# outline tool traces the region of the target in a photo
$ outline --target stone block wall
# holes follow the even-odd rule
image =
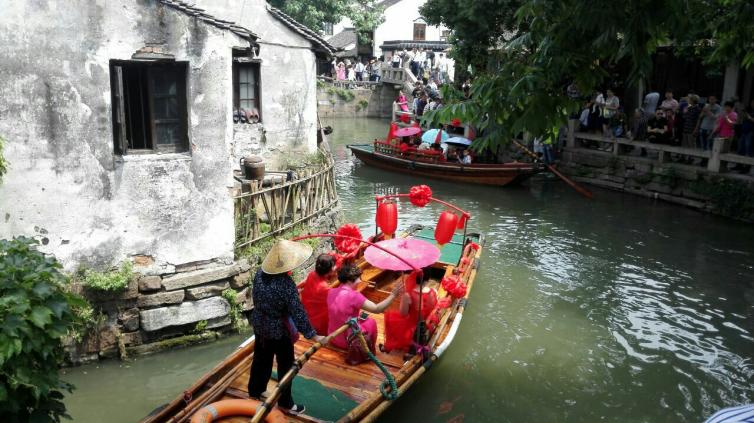
[[[754,222],[754,183],[750,177],[731,173],[715,173],[701,167],[672,163],[660,163],[652,159],[630,156],[614,156],[612,153],[578,148],[566,148],[563,152],[561,161],[558,165],[559,170],[576,181],[674,203],[712,213],[750,222]]]
[[[71,365],[94,361],[103,358],[119,357],[151,353],[170,348],[215,340],[220,334],[233,330],[229,314],[231,306],[221,293],[228,288],[237,292],[237,301],[245,314],[252,309],[251,281],[263,258],[251,256],[228,263],[213,261],[183,265],[166,270],[155,270],[149,261],[134,260],[135,276],[123,291],[115,293],[93,291],[75,283],[74,291],[86,297],[103,318],[97,329],[92,331],[79,343],[68,343],[67,348]],[[335,232],[343,217],[339,208],[324,213],[310,224],[310,232]],[[302,269],[309,269],[314,265],[315,253]],[[327,243],[321,243],[320,251],[324,251],[333,248]],[[242,324],[247,324],[244,316]],[[207,322],[199,327],[199,322]]]
[[[397,91],[393,85],[378,85],[372,89],[368,88],[338,88],[328,83],[320,84],[317,91],[318,114],[323,118],[342,117],[359,117],[382,118],[391,117],[393,101],[397,98]],[[353,94],[353,99],[349,99],[342,94],[347,91]]]

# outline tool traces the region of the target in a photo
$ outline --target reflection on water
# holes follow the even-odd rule
[[[406,190],[417,182],[428,182],[437,196],[462,206],[473,214],[470,226],[487,234],[487,243],[480,271],[456,341],[430,372],[395,404],[381,420],[386,422],[533,421],[633,421],[664,422],[699,421],[721,407],[754,401],[754,242],[754,227],[646,199],[598,190],[593,201],[587,201],[563,184],[546,177],[534,179],[528,186],[507,188],[477,187],[437,181],[419,181],[411,177],[377,170],[354,161],[344,144],[355,142],[367,142],[387,132],[387,125],[379,120],[343,120],[326,122],[336,129],[330,140],[337,160],[338,188],[348,221],[358,223],[365,234],[373,231],[374,194]],[[80,389],[68,401],[76,421],[133,421],[182,390],[231,350],[235,340],[141,359],[127,365],[114,362],[72,370],[69,377]],[[420,209],[404,204],[399,209],[402,226],[436,219],[439,209]]]

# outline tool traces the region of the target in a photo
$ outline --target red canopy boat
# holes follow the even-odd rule
[[[368,165],[391,171],[419,176],[423,178],[433,178],[451,181],[477,184],[502,186],[518,183],[543,170],[538,163],[514,162],[499,164],[464,164],[444,161],[440,154],[431,152],[427,150],[419,151],[402,151],[397,147],[384,142],[376,141],[371,144],[351,144],[347,146],[358,159]]]

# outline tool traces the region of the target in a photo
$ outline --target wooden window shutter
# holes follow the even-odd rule
[[[112,89],[114,90],[113,97],[115,101],[113,105],[115,109],[114,118],[115,122],[114,123],[116,135],[115,143],[119,154],[125,155],[127,152],[127,134],[126,129],[125,106],[124,94],[123,73],[122,66],[114,66],[115,73],[114,82]]]

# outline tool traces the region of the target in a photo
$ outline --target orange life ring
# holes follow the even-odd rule
[[[202,408],[192,416],[190,423],[210,423],[219,418],[233,416],[254,416],[261,402],[253,399],[231,399],[216,402],[208,405]],[[270,423],[282,423],[288,421],[280,410],[273,408],[265,417],[264,421]]]

